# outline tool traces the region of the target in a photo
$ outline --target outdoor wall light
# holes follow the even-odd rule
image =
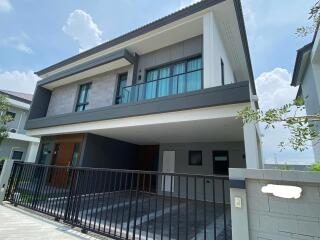
[[[302,192],[302,188],[296,186],[280,185],[271,184],[267,184],[267,185],[262,187],[261,190],[264,193],[268,194],[272,194],[277,197],[289,199],[299,199],[301,196]]]

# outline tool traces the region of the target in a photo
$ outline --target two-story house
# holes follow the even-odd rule
[[[203,0],[107,42],[41,70],[35,73],[43,79],[38,82],[28,120],[25,127],[29,135],[42,138],[37,158],[37,163],[54,165],[131,169],[207,174],[228,174],[228,167],[261,168],[260,138],[257,127],[253,124],[244,125],[237,117],[237,112],[248,106],[258,108],[255,86],[240,0]]]
[[[8,137],[0,143],[0,159],[12,159],[20,161],[35,162],[36,157],[39,145],[40,139],[36,137],[27,136],[24,128],[28,115],[28,113],[32,99],[32,95],[30,94],[23,93],[4,90],[0,90],[0,94],[7,96],[10,105],[9,109],[5,114],[10,115],[13,119],[6,126],[8,130]]]
[[[299,88],[297,96],[303,97],[305,101],[306,111],[308,115],[319,114],[320,112],[320,84],[319,80],[320,76],[320,35],[317,29],[314,35],[312,41],[308,44],[297,50],[297,54],[292,79],[291,86],[299,86]],[[318,140],[313,140],[313,148],[316,162],[320,160],[320,145]],[[320,123],[315,123],[316,128],[320,132]]]

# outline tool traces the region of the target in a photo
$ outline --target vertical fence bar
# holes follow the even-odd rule
[[[104,171],[103,174],[104,172],[103,185],[102,189],[103,191],[103,195],[102,199],[103,207],[104,207],[105,196],[106,194],[107,178],[107,173],[109,172]],[[100,231],[101,227],[102,215],[103,209],[102,207],[102,211],[100,215],[99,224],[98,231]],[[107,209],[106,210],[107,212]]]
[[[180,233],[180,179],[181,181],[180,176],[179,174],[178,179],[178,210],[177,225],[177,239],[179,239]]]
[[[161,240],[163,239],[164,222],[164,213],[165,199],[166,183],[166,174],[164,174],[162,175],[163,179],[163,185],[162,189],[163,187],[162,196],[162,212],[161,219],[162,217],[161,222]]]
[[[225,195],[225,190],[224,181],[222,178],[222,186],[223,202],[223,210],[224,226],[224,234],[226,240],[227,238],[227,231],[226,216],[226,210]]]
[[[137,216],[138,211],[139,197],[139,189],[140,179],[140,175],[141,174],[137,173],[137,180],[135,201],[136,201],[135,206],[134,220],[133,233],[133,239],[135,239],[136,228]]]
[[[173,196],[172,197],[173,193],[173,175],[170,175],[170,207],[169,212],[170,210],[169,221],[169,240],[171,239],[171,234],[172,226],[171,228],[172,218],[172,202],[173,198],[172,200]]]
[[[117,228],[118,222],[118,218],[120,206],[121,195],[122,185],[122,180],[123,172],[120,172],[119,188],[118,189],[118,199],[116,215],[115,224],[114,235],[116,235]]]
[[[144,172],[143,176],[142,193],[142,197],[141,210],[140,223],[139,236],[139,240],[141,240],[142,228],[142,221],[144,209],[144,203],[145,187],[145,178],[146,174]]]
[[[157,184],[155,196],[156,196],[155,203],[154,218],[154,226],[153,235],[153,239],[155,239],[156,235],[156,226],[157,214],[157,210],[158,194],[158,188],[159,188],[158,184]],[[156,180],[159,180],[159,173],[156,173],[155,176],[156,176]],[[162,182],[161,182],[160,189],[161,191]],[[157,183],[161,181],[159,181],[156,181]],[[162,177],[161,174],[160,177]]]
[[[194,239],[197,240],[197,178],[195,175],[194,180],[194,209],[195,207],[194,212],[195,210],[194,221],[195,235]]]
[[[186,176],[186,232],[185,230],[186,239],[188,239],[188,226],[189,228],[188,219],[188,214],[189,216],[188,212],[189,214],[188,209],[188,187],[189,189],[188,184],[188,176]]]
[[[113,214],[115,202],[116,194],[116,190],[118,172],[115,172],[114,182],[113,187],[113,191],[112,204],[110,217],[109,230],[109,235],[111,232],[112,224]]]
[[[204,216],[203,214],[204,218],[204,240],[206,240],[206,177],[203,177],[203,206]]]
[[[125,207],[125,196],[122,203],[123,208],[122,206],[122,210],[121,222],[120,231],[120,238],[122,237],[123,223],[124,219]],[[124,186],[125,190],[125,194],[127,191],[127,186],[128,182],[127,181],[128,177],[128,173],[126,171],[125,176],[125,182]]]
[[[129,208],[128,217],[127,225],[126,234],[126,239],[128,239],[129,238],[130,224],[131,211],[132,199],[132,194],[133,182],[134,174],[132,171],[131,177],[130,192]]]
[[[147,240],[148,238],[149,231],[150,217],[151,205],[151,201],[152,197],[151,192],[152,179],[152,175],[150,173],[149,175],[149,193],[148,206],[147,221],[146,237]]]
[[[214,230],[214,238],[216,238],[216,205],[215,190],[215,179],[216,178],[212,177],[213,189],[213,214]]]

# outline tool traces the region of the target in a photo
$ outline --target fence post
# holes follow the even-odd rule
[[[10,177],[13,165],[14,160],[6,160],[4,163],[1,173],[0,178],[0,204],[2,204],[5,197],[5,194],[8,186],[8,182]]]
[[[249,232],[248,213],[247,200],[246,189],[245,178],[243,169],[233,169],[229,168],[230,198],[231,211],[232,229],[232,240],[250,240]]]

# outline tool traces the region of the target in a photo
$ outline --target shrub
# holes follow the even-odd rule
[[[317,162],[315,163],[310,166],[310,170],[313,171],[315,171],[320,172],[320,162]]]

